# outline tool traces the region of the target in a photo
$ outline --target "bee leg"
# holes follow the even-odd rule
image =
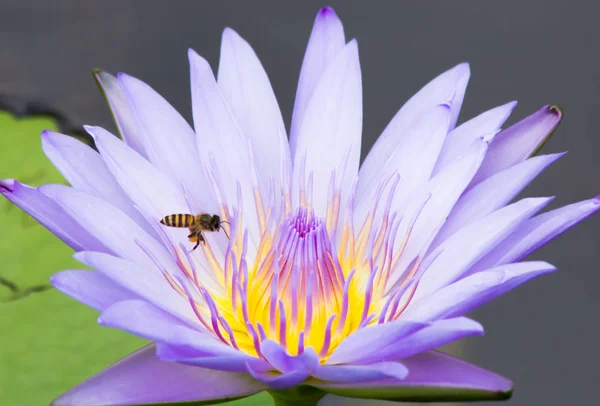
[[[200,243],[200,239],[197,239],[196,243],[192,250],[193,251],[198,247]]]
[[[200,233],[194,235],[197,239],[196,238],[196,243],[193,249],[191,250],[193,251],[198,247],[200,243],[205,243],[205,240],[202,234]]]

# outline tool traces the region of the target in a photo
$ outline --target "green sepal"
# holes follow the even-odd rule
[[[117,117],[110,103],[104,88],[101,83],[99,76],[104,73],[109,74],[109,73],[99,68],[95,68],[92,72],[93,77],[96,84],[101,93],[102,97],[104,98],[105,102],[108,107],[115,126],[118,137],[122,140],[124,140],[124,136],[123,136],[121,127],[117,119]]]
[[[559,126],[562,121],[564,114],[563,109],[559,105],[555,104],[548,106],[548,110],[556,112],[559,118],[556,123],[541,141],[538,145],[535,150],[533,150],[529,157],[530,158],[536,156],[541,150],[555,132]]]
[[[325,388],[321,388],[332,394],[340,396],[353,398],[374,399],[399,402],[464,402],[487,401],[503,401],[511,398],[513,391],[512,389],[504,392],[493,392],[476,389],[443,387],[403,387],[401,390],[397,387],[389,387],[382,386],[374,388],[363,388],[355,387],[337,388],[333,387]]]
[[[305,385],[301,385],[296,387],[284,390],[269,390],[268,393],[272,396],[275,406],[316,406],[319,400],[324,397],[327,393],[319,389]]]

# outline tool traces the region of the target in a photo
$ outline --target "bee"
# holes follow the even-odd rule
[[[227,222],[221,220],[219,216],[205,213],[202,213],[197,215],[187,214],[172,214],[165,217],[159,222],[162,224],[170,227],[183,228],[188,228],[190,232],[188,236],[189,240],[196,243],[192,251],[196,249],[201,242],[205,244],[205,239],[201,232],[214,232],[222,228],[229,239],[229,237],[222,224]]]

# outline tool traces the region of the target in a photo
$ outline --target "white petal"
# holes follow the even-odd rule
[[[257,216],[254,207],[255,203],[253,186],[255,186],[251,175],[254,169],[248,146],[248,141],[239,128],[218,86],[208,62],[190,49],[188,53],[190,62],[194,124],[197,135],[198,148],[201,156],[201,161],[209,165],[208,170],[215,173],[216,178],[221,180],[219,186],[228,205],[240,207],[237,197],[237,189],[239,184],[244,208],[243,217],[244,225],[249,231],[249,248],[257,247],[260,236]]]
[[[383,348],[374,348],[369,356],[361,361],[365,363],[399,360],[430,350],[471,335],[482,335],[484,331],[482,326],[476,321],[463,317],[434,321],[430,325]]]
[[[346,207],[345,200],[350,192],[358,171],[360,155],[362,124],[362,84],[357,42],[353,39],[338,55],[325,71],[314,92],[307,109],[299,131],[294,162],[293,195],[297,203],[300,185],[300,172],[304,158],[306,179],[312,174],[314,183],[313,190],[317,191],[313,197],[313,205],[317,215],[324,216],[326,212],[328,188],[332,174],[335,173],[338,188],[342,191],[342,208]]]
[[[403,253],[390,278],[389,289],[399,280],[408,265],[419,255],[424,255],[435,234],[440,228],[456,202],[475,174],[484,157],[488,142],[480,139],[474,142],[469,149],[444,171],[435,177],[420,191],[415,193],[416,197],[406,210],[398,232],[397,245],[401,244],[415,215],[419,213]]]
[[[232,29],[226,28],[223,33],[218,74],[218,83],[224,97],[243,133],[251,142],[259,178],[264,186],[268,186],[272,178],[275,182],[279,191],[283,180],[289,186],[288,179],[281,179],[284,173],[289,175],[291,171],[291,162],[288,141],[280,109],[267,75],[251,46]]]
[[[175,266],[174,260],[166,249],[151,236],[147,233],[133,220],[113,205],[100,198],[94,196],[63,185],[43,185],[39,189],[42,193],[52,199],[59,205],[78,223],[88,232],[109,249],[111,253],[143,265],[155,266],[153,262],[138,244],[139,242],[154,254],[164,266]]]
[[[431,108],[420,114],[407,130],[408,135],[400,139],[393,152],[386,163],[382,164],[379,172],[369,187],[364,190],[364,194],[357,194],[356,199],[355,219],[357,224],[362,224],[368,211],[372,209],[377,190],[381,183],[395,175],[399,175],[399,181],[391,206],[392,210],[400,210],[402,206],[415,190],[425,184],[430,178],[447,133],[451,117],[451,107],[445,104]],[[362,181],[359,177],[359,186]]]
[[[195,212],[216,210],[215,198],[211,192],[210,184],[202,169],[199,159],[194,131],[178,112],[160,95],[149,86],[138,79],[124,74],[118,74],[119,81],[135,113],[145,152],[150,162],[171,180],[187,197]]]
[[[428,256],[434,258],[431,264],[425,271],[419,282],[415,295],[415,299],[431,293],[446,285],[450,284],[461,277],[471,266],[505,238],[523,222],[540,210],[551,201],[551,198],[528,198],[500,209],[463,228],[443,243]],[[427,257],[424,262],[428,262]]]
[[[165,233],[173,238],[173,242],[176,247],[181,243],[187,243],[188,230],[169,228],[158,225],[159,221],[166,216],[172,214],[193,212],[193,209],[189,207],[181,190],[172,184],[169,179],[150,163],[107,131],[99,127],[85,126],[86,130],[92,135],[104,161],[122,188],[136,205],[146,216],[150,221],[154,221],[156,226],[162,227]]]
[[[472,310],[535,277],[556,270],[553,266],[545,262],[539,261],[535,262],[525,262],[505,265],[475,274],[460,280],[418,300],[413,300],[398,320],[410,320],[424,322],[461,316]]]
[[[528,220],[495,249],[479,261],[469,272],[474,273],[498,265],[521,260],[576,224],[600,210],[600,197],[571,204],[542,214]]]
[[[98,153],[88,146],[72,137],[46,130],[42,135],[42,147],[47,156],[70,184],[77,189],[109,201],[133,219],[150,234],[154,236],[154,232],[142,215],[134,208],[134,204],[117,182]],[[115,137],[110,135],[117,142],[121,142]]]
[[[171,287],[162,273],[155,265],[141,266],[131,261],[101,253],[84,251],[74,255],[75,259],[93,268],[127,290],[152,303],[161,309],[198,328],[202,328],[188,301]]]
[[[470,74],[469,65],[464,62],[441,74],[426,85],[402,106],[379,137],[369,152],[360,170],[360,178],[357,196],[372,184],[373,180],[379,172],[382,165],[388,160],[401,138],[407,136],[407,128],[415,119],[417,115],[425,110],[441,104],[447,104],[451,106],[452,112],[449,129],[453,129],[461,107],[463,98]]]
[[[477,138],[490,134],[494,134],[500,131],[501,127],[511,114],[517,103],[514,101],[487,111],[464,123],[449,133],[445,140],[444,145],[435,169],[434,174],[438,173],[454,160],[459,155]]]
[[[294,107],[290,135],[290,147],[292,159],[295,157],[296,146],[300,128],[303,122],[306,111],[315,89],[326,69],[344,47],[346,45],[343,26],[333,9],[329,8],[325,8],[320,10],[315,20],[304,58],[299,78],[298,85]]]
[[[138,296],[111,280],[100,272],[85,270],[65,270],[51,276],[50,281],[53,286],[61,292],[81,302],[94,309],[101,311],[118,302],[128,300],[137,299]]]
[[[437,246],[460,229],[507,204],[519,193],[540,173],[564,154],[554,154],[532,158],[503,171],[485,180],[466,192],[458,201],[449,217],[432,245],[432,249]]]
[[[134,114],[117,78],[106,72],[98,70],[93,73],[98,85],[105,96],[119,132],[124,142],[143,156],[146,157],[142,139],[139,132]]]

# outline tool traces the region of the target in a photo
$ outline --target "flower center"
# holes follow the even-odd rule
[[[227,319],[233,331],[248,330],[246,349],[259,354],[260,350],[255,341],[271,339],[285,346],[291,354],[301,353],[306,346],[311,346],[325,357],[330,349],[333,323],[340,314],[343,306],[343,285],[345,277],[332,246],[324,221],[316,217],[311,209],[299,208],[293,215],[289,216],[269,235],[264,236],[258,256],[250,270],[241,264],[242,274],[234,268],[232,274],[236,273],[241,282],[231,286],[231,318]]]
[[[353,210],[346,210],[346,219],[338,225],[340,198],[334,193],[324,218],[317,217],[310,205],[302,198],[300,206],[293,212],[287,202],[277,214],[257,208],[261,236],[256,248],[249,251],[248,230],[242,230],[240,215],[235,209],[231,216],[223,205],[220,214],[231,222],[230,239],[222,260],[218,261],[209,244],[202,245],[201,255],[211,269],[201,276],[195,255],[183,249],[175,249],[184,278],[176,279],[165,271],[165,276],[173,288],[188,299],[200,322],[226,344],[254,356],[261,356],[261,342],[268,339],[280,343],[292,355],[301,353],[310,345],[324,361],[343,339],[355,331],[366,326],[391,321],[399,316],[412,297],[414,286],[411,282],[420,262],[415,260],[406,270],[401,270],[403,277],[392,282],[397,289],[389,289],[390,279],[406,244],[394,244],[400,221],[389,212],[390,201],[379,216],[374,216],[382,194],[376,199],[375,206],[366,216],[361,227],[355,230]],[[391,182],[389,197],[394,194],[395,184]],[[350,196],[348,208],[354,204]],[[404,240],[408,239],[409,227]]]

